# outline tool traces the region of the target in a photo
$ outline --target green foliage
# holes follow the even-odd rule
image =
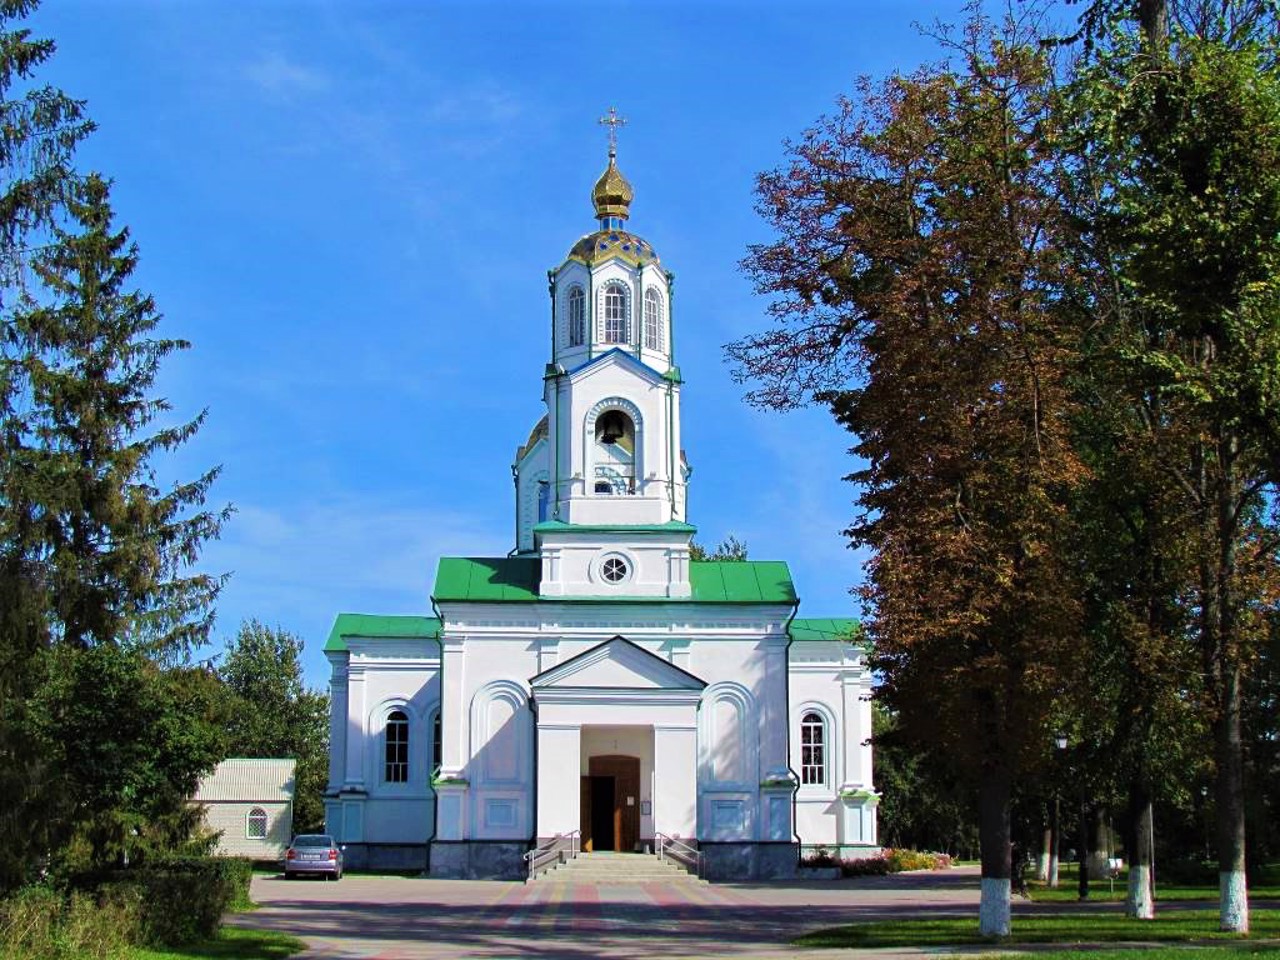
[[[155,335],[160,320],[151,298],[128,287],[138,256],[126,230],[114,228],[107,181],[75,173],[71,154],[91,128],[80,103],[35,82],[34,73],[54,49],[14,23],[36,6],[26,0],[3,0],[0,6],[0,166],[6,174],[0,200],[0,891],[19,886],[52,857],[55,866],[102,868],[125,850],[125,838],[139,850],[181,842],[191,822],[182,794],[216,757],[210,691],[193,672],[173,668],[206,634],[221,579],[190,572],[204,540],[217,534],[226,512],[203,509],[216,470],[164,490],[156,486],[154,459],[191,439],[202,419],[162,427],[169,405],[151,395],[161,361],[185,343]]]
[[[690,543],[690,559],[694,561],[745,561],[749,558],[747,545],[732,534],[730,534],[710,553],[698,543]]]
[[[221,754],[222,738],[218,725],[221,702],[215,682],[201,670],[161,669],[139,651],[108,645],[79,649],[63,645],[48,654],[49,672],[31,702],[32,728],[54,772],[50,783],[75,816],[54,861],[61,873],[97,872],[127,857],[135,861],[153,852],[171,850],[185,842],[197,820],[195,811],[187,802],[201,772],[211,768]]]
[[[112,885],[136,890],[142,904],[139,920],[139,943],[168,946],[186,944],[213,937],[217,934],[224,914],[235,904],[247,901],[252,869],[251,862],[235,858],[193,857],[184,858],[154,858],[143,865],[120,873]]]
[[[326,693],[308,690],[303,684],[301,658],[303,641],[280,628],[271,628],[254,619],[243,623],[235,639],[229,642],[218,672],[230,695],[227,705],[227,756],[297,758],[293,829],[295,833],[321,831],[324,824],[323,793],[327,785],[328,769],[329,698]]]
[[[947,752],[907,741],[901,738],[895,715],[882,703],[873,701],[872,710],[876,786],[881,795],[878,811],[879,838],[889,847],[942,850],[957,856],[973,857],[978,845],[976,799],[954,770]]]
[[[115,960],[129,955],[131,945],[137,942],[141,906],[136,895],[130,891],[114,890],[99,894],[76,892],[66,897],[48,887],[27,887],[0,904],[0,960]]]

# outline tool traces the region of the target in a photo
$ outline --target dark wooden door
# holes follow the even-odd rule
[[[640,783],[640,763],[637,757],[611,755],[591,757],[589,766],[590,779],[608,777],[613,779],[612,802],[612,837],[601,836],[598,829],[593,836],[595,850],[610,849],[629,852],[635,849],[639,839]],[[606,798],[603,794],[607,791],[594,792],[592,800],[593,807]],[[593,809],[591,819],[603,827],[600,811]]]
[[[580,776],[580,819],[581,849],[587,852],[594,851],[594,845],[592,831],[592,791],[591,786],[592,782],[590,776]]]

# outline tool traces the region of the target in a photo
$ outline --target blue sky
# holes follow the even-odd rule
[[[251,616],[304,637],[307,682],[328,683],[321,647],[337,612],[429,613],[428,594],[439,555],[503,555],[513,546],[512,456],[540,415],[549,321],[545,274],[594,223],[588,192],[605,164],[606,138],[596,121],[613,103],[630,122],[620,135],[619,164],[636,189],[630,224],[676,273],[675,338],[684,377],[684,443],[694,471],[688,514],[709,547],[731,532],[748,543],[753,558],[788,560],[802,600],[802,616],[856,616],[849,590],[863,579],[861,561],[840,533],[852,517],[850,438],[819,409],[781,415],[750,410],[723,359],[723,344],[765,325],[764,305],[738,269],[748,245],[770,236],[752,208],[753,177],[783,161],[783,139],[800,135],[864,74],[885,75],[939,56],[913,23],[960,18],[961,0],[848,0],[844,3],[730,2],[454,3],[47,0],[32,25],[60,48],[42,78],[85,100],[100,129],[79,153],[80,164],[113,177],[115,210],[142,248],[137,283],[156,297],[169,335],[191,339],[194,348],[167,364],[159,388],[183,416],[208,408],[208,423],[194,441],[159,470],[170,481],[222,464],[213,500],[237,507],[221,539],[204,550],[205,567],[233,573],[219,605],[216,645]]]

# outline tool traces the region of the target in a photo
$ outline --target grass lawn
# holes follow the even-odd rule
[[[1014,916],[1011,936],[998,941],[1003,945],[1056,943],[1064,945],[1123,942],[1184,943],[1201,940],[1228,940],[1240,942],[1239,936],[1218,932],[1218,914],[1216,910],[1180,910],[1158,913],[1154,921],[1132,920],[1118,913],[1066,913],[1043,916]],[[794,941],[796,945],[807,947],[873,948],[892,947],[932,947],[982,944],[996,941],[979,935],[977,917],[868,922],[820,930],[806,934]],[[1280,910],[1254,910],[1251,915],[1251,937],[1257,939],[1280,938]],[[1097,960],[1099,954],[1089,953]]]
[[[1028,887],[1032,900],[1039,902],[1078,902],[1078,877],[1075,864],[1062,864],[1059,876],[1059,887],[1050,889],[1038,880],[1028,878]],[[1176,884],[1162,881],[1157,864],[1156,877],[1156,901],[1218,900],[1219,887],[1214,882],[1191,884]],[[1268,865],[1249,888],[1250,899],[1280,899],[1280,865]],[[1094,901],[1122,901],[1126,898],[1127,876],[1125,871],[1113,883],[1109,880],[1091,880],[1089,887],[1089,900]]]
[[[206,958],[232,958],[236,960],[282,960],[305,949],[305,944],[299,939],[282,933],[224,927],[217,938],[180,948],[154,949],[134,948],[129,960],[202,960]]]
[[[1264,958],[1280,958],[1280,948],[1245,944],[1238,946],[1224,947],[1190,948],[1181,946],[1114,950],[1037,950],[1034,957],[1071,958],[1075,960],[1189,960],[1188,951],[1194,950],[1190,960],[1242,960],[1247,957]],[[1008,960],[1008,955],[995,955],[1004,960]]]

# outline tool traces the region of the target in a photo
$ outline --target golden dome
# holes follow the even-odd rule
[[[625,219],[629,216],[629,205],[633,198],[633,189],[617,168],[614,150],[610,149],[608,168],[597,181],[592,192],[592,198],[597,218],[614,217]]]

